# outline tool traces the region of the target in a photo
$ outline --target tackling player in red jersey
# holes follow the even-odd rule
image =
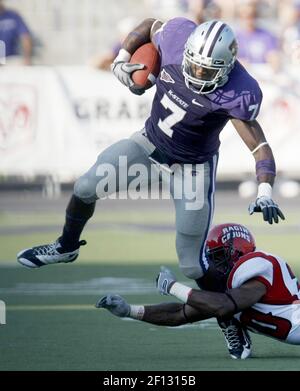
[[[219,318],[219,323],[233,316],[232,326],[223,329],[231,358],[245,359],[251,355],[251,341],[248,331],[262,334],[286,343],[300,345],[300,285],[288,264],[279,257],[256,249],[255,241],[249,230],[241,224],[226,224],[216,226],[210,231],[207,240],[207,255],[224,285],[223,292],[202,291],[194,289],[177,282],[173,272],[162,267],[157,279],[157,288],[162,295],[171,295],[179,299],[183,303],[166,303],[146,306],[130,305],[119,295],[106,295],[95,304],[99,308],[106,308],[115,315],[121,317],[129,317],[157,325],[176,326],[195,322],[214,317]]]

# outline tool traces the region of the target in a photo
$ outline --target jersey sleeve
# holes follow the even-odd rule
[[[183,57],[183,53],[185,44],[189,36],[196,26],[194,22],[182,17],[177,17],[163,24],[160,29],[157,30],[152,39],[154,44],[160,53],[162,66],[170,64],[181,64]]]
[[[241,96],[238,103],[234,108],[230,110],[230,114],[233,118],[242,120],[247,121],[251,121],[256,119],[259,113],[262,101],[262,92],[256,81],[250,91],[245,91]]]
[[[272,287],[273,283],[274,272],[272,263],[266,259],[259,256],[255,256],[249,259],[240,259],[234,267],[231,272],[228,279],[228,288],[231,289],[238,288],[246,282],[255,279],[261,282],[265,285],[268,291]]]

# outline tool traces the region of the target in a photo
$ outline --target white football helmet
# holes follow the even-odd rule
[[[228,80],[228,76],[234,65],[237,55],[238,47],[234,32],[227,24],[221,21],[213,20],[201,24],[192,32],[187,41],[185,47],[182,66],[186,84],[188,88],[199,94],[207,94],[212,92],[217,88],[223,86]]]

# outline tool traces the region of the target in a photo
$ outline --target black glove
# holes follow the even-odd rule
[[[279,217],[283,220],[285,220],[285,217],[281,211],[278,206],[271,198],[264,196],[257,198],[256,201],[251,203],[248,208],[249,214],[251,215],[255,212],[262,212],[263,214],[264,221],[268,221],[270,223],[268,224],[273,224],[273,221],[278,224],[279,220],[278,216]]]

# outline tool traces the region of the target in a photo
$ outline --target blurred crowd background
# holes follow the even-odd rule
[[[51,178],[51,183],[69,182],[86,170],[100,151],[121,138],[126,137],[141,127],[150,108],[153,90],[138,99],[117,83],[108,71],[126,35],[145,18],[151,17],[165,21],[177,16],[183,16],[200,23],[212,19],[221,19],[230,24],[236,33],[239,45],[239,59],[259,81],[264,94],[264,100],[259,120],[266,132],[275,154],[280,178],[298,180],[286,194],[300,196],[300,174],[298,146],[300,141],[299,125],[300,79],[300,0],[92,0],[0,0],[0,64],[6,64],[0,73],[0,185],[8,178],[25,178],[30,181],[40,175]],[[219,178],[225,180],[252,178],[254,192],[253,170],[251,157],[231,131],[230,123],[223,133]],[[231,158],[234,153],[241,168],[237,172],[235,162]]]
[[[162,0],[128,0],[116,1],[96,0],[21,0],[0,0],[0,39],[6,43],[7,64],[17,63],[42,65],[73,64],[90,64],[106,70],[119,49],[120,43],[129,31],[145,17],[156,17],[164,21],[176,16],[185,16],[199,23],[212,18],[222,19],[231,24],[237,34],[240,50],[239,54],[241,61],[247,63],[266,64],[276,72],[292,65],[296,66],[300,64],[300,0]]]

